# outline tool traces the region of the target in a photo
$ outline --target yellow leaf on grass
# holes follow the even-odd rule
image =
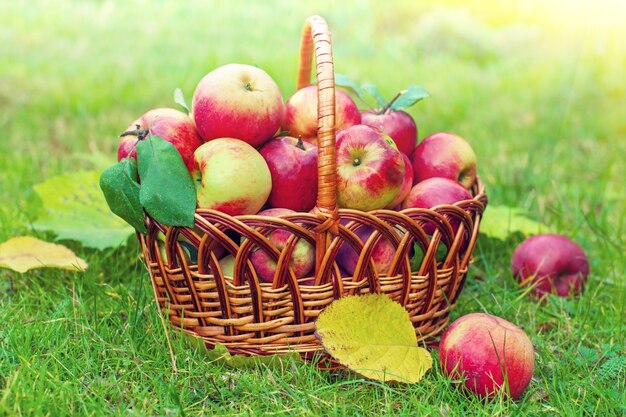
[[[88,266],[86,262],[78,257],[69,249],[62,245],[49,243],[30,236],[12,238],[0,245],[0,267],[8,268],[18,272],[23,273],[33,268],[51,267],[79,271],[86,270]]]
[[[342,364],[368,378],[385,381],[418,382],[432,365],[432,358],[429,352],[417,345],[415,331],[405,308],[385,295],[379,294],[369,294],[358,296],[347,296],[334,301],[320,314],[316,322],[316,335],[330,355]]]

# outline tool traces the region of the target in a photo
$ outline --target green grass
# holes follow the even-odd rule
[[[64,242],[90,263],[84,274],[39,269],[23,275],[0,269],[0,415],[326,415],[541,415],[606,416],[626,414],[626,374],[608,370],[608,359],[626,355],[625,301],[626,199],[623,183],[626,149],[625,32],[608,1],[563,7],[562,2],[418,2],[330,2],[191,2],[113,2],[60,0],[56,2],[1,2],[0,13],[0,242],[21,234],[54,239],[31,228],[39,210],[33,185],[59,173],[98,168],[114,158],[118,133],[148,108],[173,105],[172,91],[180,86],[189,99],[198,80],[212,68],[230,62],[257,64],[271,74],[286,97],[294,92],[300,30],[305,17],[318,12],[326,17],[333,33],[336,70],[360,82],[375,82],[387,98],[411,83],[425,86],[433,96],[411,109],[421,135],[447,129],[468,138],[479,157],[479,172],[486,185],[491,204],[521,207],[586,248],[593,270],[585,293],[577,300],[548,299],[540,304],[523,295],[509,273],[510,254],[522,237],[513,236],[505,242],[480,237],[471,272],[452,318],[474,311],[493,313],[516,323],[528,333],[536,349],[536,368],[530,387],[518,402],[499,397],[488,403],[466,395],[441,373],[437,362],[421,383],[409,386],[375,383],[350,374],[323,372],[309,365],[289,362],[235,370],[211,361],[175,332],[170,332],[176,363],[175,371],[135,240],[123,248],[98,253],[71,242]]]

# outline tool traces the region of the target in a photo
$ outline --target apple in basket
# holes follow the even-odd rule
[[[317,144],[318,112],[318,108],[317,85],[310,85],[299,90],[290,97],[285,104],[285,116],[282,129],[288,132],[290,136],[296,137],[300,136],[305,140]],[[343,91],[339,90],[335,90],[335,130],[337,131],[361,123],[361,115],[355,103],[349,95]]]
[[[271,207],[285,208],[300,212],[306,212],[312,209],[316,203],[318,179],[318,155],[317,146],[289,136],[283,136],[272,139],[261,148],[260,152],[269,167],[272,179],[272,190],[269,196],[268,202]]]
[[[451,179],[459,182],[467,189],[471,188],[475,181],[477,170],[477,165],[476,156],[472,148],[466,140],[459,136],[449,133],[442,132],[432,134],[423,139],[418,145],[415,150],[412,157],[412,163],[414,171],[414,182],[417,183],[426,179],[434,177],[442,177]]]
[[[551,293],[562,297],[575,296],[582,292],[589,273],[589,261],[583,249],[576,243],[565,236],[554,234],[540,234],[528,238],[521,243],[513,253],[511,266],[514,275],[522,285],[533,285],[533,295],[541,297]]]
[[[199,147],[194,154],[195,165],[191,175],[195,182],[198,207],[217,210],[232,215],[255,214],[264,206],[271,191],[272,183],[271,175],[266,162],[256,149],[242,140],[231,138],[218,138],[205,143]]]
[[[139,131],[144,130],[148,130],[151,135],[158,136],[173,144],[180,154],[185,164],[190,171],[194,168],[193,155],[196,149],[203,143],[195,128],[194,124],[191,118],[183,112],[169,108],[159,108],[150,110],[129,125],[125,132],[120,139],[117,152],[118,161],[128,157],[137,158],[136,153],[136,147]]]
[[[394,200],[401,189],[405,174],[404,162],[401,153],[387,142],[385,135],[368,126],[360,124],[349,127],[338,132],[336,137],[337,171],[337,200],[339,207],[368,211],[384,208]]]
[[[297,279],[305,277],[310,273],[315,264],[315,249],[311,244],[303,239],[301,239],[295,244],[290,261],[290,266],[294,274]],[[258,248],[251,253],[250,259],[260,279],[264,282],[271,283],[273,280],[277,265],[265,250]],[[287,230],[281,229],[275,229],[268,236],[269,243],[273,245],[280,251],[284,249],[292,233]],[[294,213],[294,211],[283,208],[274,208],[261,211],[257,214],[260,216],[279,217],[286,214]]]
[[[392,262],[395,254],[395,248],[391,242],[383,236],[381,236],[371,252],[371,258],[374,262],[378,274],[384,274],[388,272],[388,269]],[[353,247],[345,241],[339,249],[336,260],[341,270],[350,276],[354,274],[360,253],[357,253]],[[374,229],[368,226],[361,226],[354,232],[364,245],[372,234]],[[341,223],[347,223],[345,220]]]
[[[203,77],[197,86],[193,96],[191,114],[200,135],[205,141],[226,137],[236,138],[244,141],[256,148],[271,138],[279,130],[283,117],[284,107],[281,93],[276,83],[266,72],[259,68],[250,65],[236,64],[228,64],[214,70]]]
[[[534,365],[534,349],[530,340],[523,330],[506,320],[492,315],[481,313],[470,313],[454,321],[443,334],[439,346],[439,356],[443,372],[454,379],[462,379],[466,388],[481,397],[490,397],[500,390],[508,393],[513,400],[520,397],[531,381]]]
[[[362,121],[361,123],[369,126],[381,131],[390,136],[397,146],[399,151],[408,156],[411,156],[417,144],[417,137],[418,133],[416,123],[410,114],[401,110],[391,110],[381,113],[375,110],[363,110],[361,113]]]

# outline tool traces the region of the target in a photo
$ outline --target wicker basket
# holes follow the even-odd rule
[[[317,205],[312,213],[296,213],[280,218],[251,215],[233,217],[217,211],[202,209],[195,211],[195,229],[164,226],[147,216],[148,234],[138,236],[159,306],[175,327],[202,338],[209,349],[221,343],[233,354],[263,355],[296,351],[307,358],[324,352],[314,334],[316,318],[329,303],[345,294],[384,293],[405,307],[415,328],[416,340],[431,345],[436,343],[436,337],[447,324],[450,311],[461,291],[479,230],[479,223],[487,201],[483,186],[478,179],[472,190],[474,199],[430,209],[362,211],[338,208],[336,200],[335,103],[334,74],[330,34],[325,21],[317,15],[306,20],[302,35],[298,84],[298,89],[310,84],[313,51],[316,59],[318,95],[318,116],[319,176]],[[297,280],[288,265],[294,246],[302,238],[316,247],[316,262],[313,276]],[[265,250],[277,263],[277,271],[272,284],[261,283],[249,258],[251,250]],[[381,237],[396,246],[395,257],[386,275],[379,275],[371,258],[372,250]],[[343,242],[352,246],[361,255],[353,276],[343,278],[335,259]],[[279,252],[265,237],[276,229],[288,230],[292,235],[285,248]],[[218,263],[219,255],[225,251],[236,257],[233,277],[224,275]],[[414,244],[421,246],[424,256],[419,268],[412,269],[409,258]],[[365,224],[375,230],[367,242],[361,242],[354,231]],[[198,249],[197,263],[192,263],[181,243],[185,240]],[[436,259],[437,248],[441,245],[448,247],[445,259]],[[426,224],[435,232],[428,236],[424,231]]]

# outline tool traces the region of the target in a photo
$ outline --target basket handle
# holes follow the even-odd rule
[[[331,43],[331,36],[326,22],[321,16],[311,16],[305,22],[302,32],[297,90],[310,85],[313,52],[315,53],[316,65],[316,76],[318,91],[318,129],[317,133],[318,147],[318,190],[316,211],[331,220],[323,229],[330,230],[338,220],[337,211],[337,203],[335,129],[335,94],[334,71]]]

